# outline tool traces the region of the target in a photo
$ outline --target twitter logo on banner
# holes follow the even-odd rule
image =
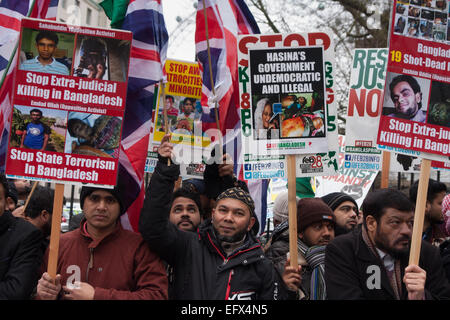
[[[245,176],[244,174],[245,179],[248,179],[246,180],[251,179],[252,175],[251,172],[245,172]]]
[[[350,168],[351,167],[351,163],[346,161],[344,165],[345,168]]]

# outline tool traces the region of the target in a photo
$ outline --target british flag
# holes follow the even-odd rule
[[[119,160],[119,171],[120,183],[126,185],[124,197],[124,205],[127,210],[126,214],[122,216],[121,221],[123,226],[128,229],[138,231],[138,226],[140,211],[143,203],[145,191],[144,184],[144,172],[152,120],[152,113],[154,101],[155,84],[164,79],[163,67],[166,59],[168,36],[162,11],[161,0],[133,0],[129,2],[122,28],[133,32],[128,82],[127,101],[122,132],[121,150]]]
[[[57,9],[59,0],[2,0],[0,3],[0,173],[5,171],[6,153],[8,142],[10,122],[12,97],[13,80],[13,76],[17,61],[17,49],[20,32],[21,19],[24,17],[30,17],[51,20],[56,20]]]
[[[198,60],[203,83],[201,101],[203,112],[202,116],[203,130],[205,131],[211,128],[216,128],[215,105],[212,101],[217,101],[220,129],[224,138],[223,140],[225,151],[232,155],[235,165],[235,171],[238,177],[243,180],[242,170],[241,137],[240,131],[238,66],[237,51],[237,36],[241,34],[255,34],[260,32],[255,20],[244,0],[199,0],[197,8],[195,41]],[[250,191],[256,206],[256,210],[261,226],[260,231],[264,230],[267,206],[267,194],[268,180],[256,180],[247,182]],[[210,56],[208,56],[208,43],[209,39],[209,46]],[[211,83],[210,69],[212,73],[212,81]]]

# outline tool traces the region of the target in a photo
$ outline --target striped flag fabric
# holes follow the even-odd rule
[[[24,17],[29,17],[52,20],[56,20],[57,9],[59,0],[2,0],[0,3],[0,172],[5,172],[6,153],[8,142],[11,110],[13,81],[13,76],[17,61],[17,49],[20,32],[21,19]]]
[[[259,27],[244,0],[199,0],[197,7],[195,40],[196,44],[196,51],[203,83],[201,102],[203,111],[202,118],[203,131],[216,127],[215,104],[211,102],[217,100],[220,129],[222,133],[225,152],[229,153],[234,159],[236,175],[243,181],[241,142],[239,107],[239,84],[238,79],[237,36],[241,34],[255,34],[260,33]],[[256,211],[260,224],[260,233],[265,227],[267,208],[267,196],[268,180],[249,180],[247,184],[252,197],[255,201]],[[210,57],[208,57],[208,46],[206,25],[208,29],[208,33]],[[212,77],[213,83],[211,82],[210,69],[211,60]],[[205,14],[206,10],[207,24],[205,20]]]
[[[161,0],[130,0],[122,24],[122,29],[132,31],[133,35],[130,58],[127,97],[122,133],[121,150],[119,158],[119,183],[124,185],[124,205],[127,211],[121,218],[122,225],[128,230],[138,231],[139,217],[145,194],[144,175],[145,164],[152,121],[152,116],[155,94],[155,84],[164,79],[163,67],[166,59],[168,40],[168,36],[163,15]],[[115,19],[121,21],[120,17],[115,13]],[[111,14],[112,11],[105,10],[106,15]]]

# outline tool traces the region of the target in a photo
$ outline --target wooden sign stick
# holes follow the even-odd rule
[[[390,152],[384,151],[383,150],[382,157],[382,166],[381,185],[381,189],[384,189],[389,187],[389,181],[390,161]]]
[[[287,155],[288,182],[288,206],[289,228],[289,248],[290,266],[297,270],[298,268],[298,256],[297,241],[298,237],[297,232],[297,213],[296,190],[296,162],[295,155]]]
[[[50,239],[49,250],[49,255],[47,271],[52,278],[55,279],[57,274],[57,266],[59,246],[60,235],[61,229],[61,218],[63,206],[64,188],[64,184],[56,183],[55,188],[53,209],[52,218],[52,222]]]
[[[431,166],[431,160],[427,159],[422,159],[421,164],[419,183],[418,187],[416,205],[414,219],[414,223],[411,243],[411,247],[409,261],[409,265],[413,264],[418,265],[419,261],[422,238],[425,211],[429,181]]]

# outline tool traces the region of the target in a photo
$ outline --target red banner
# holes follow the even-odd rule
[[[450,39],[448,24],[448,17],[450,1],[442,1],[422,2],[395,0],[393,4],[386,83],[384,93],[383,108],[378,132],[377,143],[382,145],[413,150],[445,156],[450,156]]]
[[[126,102],[129,61],[132,33],[122,31],[72,26],[48,21],[23,18],[22,23],[19,49],[20,57],[15,74],[12,123],[6,167],[6,174],[11,177],[23,177],[59,182],[74,182],[114,186],[116,182],[123,120]]]

